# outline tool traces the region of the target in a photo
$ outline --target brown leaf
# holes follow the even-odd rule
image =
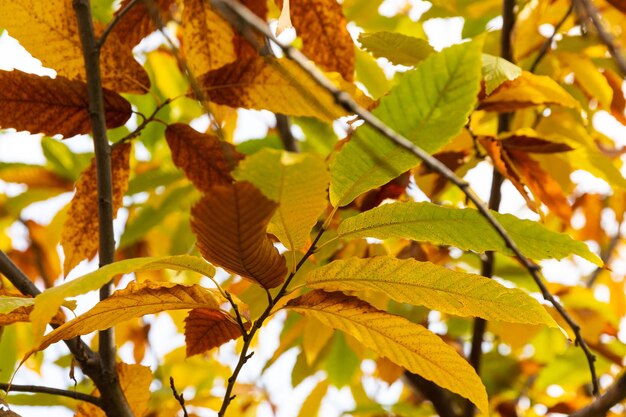
[[[149,367],[136,364],[117,363],[117,369],[121,388],[127,400],[133,415],[138,416],[144,416],[148,409],[148,405],[150,397],[150,385],[152,381],[152,373]],[[77,409],[74,417],[106,417],[105,413],[98,407],[90,403],[82,402]],[[95,389],[91,394],[99,398],[99,390]]]
[[[603,74],[612,90],[613,90],[613,94],[610,109],[611,114],[622,124],[626,126],[626,116],[624,113],[626,109],[626,100],[622,88],[623,79],[613,71],[606,69]],[[624,3],[625,9],[626,11],[626,3]]]
[[[123,35],[122,42],[130,49],[137,45],[142,39],[158,29],[152,18],[144,1],[136,1],[134,6],[122,17],[112,33]],[[154,4],[159,12],[163,23],[172,19],[172,9],[176,4],[176,0],[154,0]],[[118,10],[115,14],[116,17],[133,0],[123,0]]]
[[[234,40],[235,50],[238,59],[259,56],[259,52],[248,42],[244,36],[239,33],[237,33]],[[267,20],[268,8],[267,1],[251,0],[241,0],[241,3],[249,9],[260,18],[265,21]],[[263,45],[265,41],[264,36],[260,34],[255,34],[259,44]]]
[[[218,310],[202,309],[195,309],[190,311],[185,320],[185,330],[186,352],[187,357],[208,351],[238,337],[242,336],[241,330],[239,326],[231,316]],[[248,328],[250,327],[249,323],[246,323]]]
[[[97,180],[95,163],[93,159],[91,164],[81,175],[76,187],[76,193],[71,201],[61,238],[61,244],[65,252],[64,271],[66,276],[81,260],[94,258],[98,250],[99,235],[98,222],[98,203]],[[112,167],[113,197],[113,211],[114,215],[121,206],[123,198],[128,188],[128,180],[130,171],[129,162],[132,147],[130,143],[121,143],[113,147],[111,155]]]
[[[27,307],[21,307],[7,314],[0,314],[0,326],[4,326],[15,323],[20,322],[30,322],[30,314],[34,307],[32,305]],[[54,324],[60,325],[64,323],[66,319],[64,314],[60,309],[57,314],[52,318],[51,323]]]
[[[41,77],[16,70],[12,71],[0,71],[0,128],[14,128],[19,131],[28,131],[32,133],[43,133],[50,136],[58,134],[68,137],[91,132],[91,125],[88,108],[87,88],[85,83],[80,81],[72,81],[60,76],[53,79],[45,76]],[[130,103],[114,91],[104,90],[105,112],[107,128],[113,128],[121,126],[128,120],[132,113]]]
[[[229,184],[233,182],[231,172],[244,157],[244,155],[236,151],[235,147],[228,143],[220,141],[216,136],[201,133],[186,124],[174,124],[167,127],[165,134],[167,141],[172,153],[172,158],[176,166],[182,169],[190,180],[200,191],[209,192],[212,186]]]
[[[335,0],[298,0],[290,2],[291,20],[293,25],[302,41],[302,52],[326,71],[334,71],[340,73],[346,81],[353,81],[354,75],[355,55],[354,51],[355,45],[347,29],[347,22],[343,14],[341,5]],[[278,6],[282,7],[283,0],[277,0]]]
[[[558,153],[571,151],[574,148],[564,143],[560,143],[552,142],[538,138],[514,134],[500,141],[503,147],[508,150],[515,151],[521,151],[531,153]]]
[[[43,226],[31,220],[26,220],[24,223],[28,230],[28,235],[30,239],[30,247],[32,251],[34,264],[37,266],[38,272],[37,276],[40,275],[44,281],[46,289],[52,287],[55,281],[61,273],[60,266],[60,259],[57,252],[58,236],[51,236],[52,228]]]
[[[231,272],[256,282],[267,289],[276,287],[282,283],[287,272],[285,259],[273,245],[266,232],[268,224],[277,208],[277,204],[268,199],[250,183],[240,182],[231,185],[215,185],[192,209],[191,227],[197,238],[197,245],[202,256],[210,262]]]

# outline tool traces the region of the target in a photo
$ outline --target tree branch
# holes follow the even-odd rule
[[[538,65],[545,56],[549,50],[555,37],[558,33],[561,27],[565,22],[573,10],[574,4],[572,3],[568,9],[566,13],[562,18],[556,25],[552,34],[544,43],[540,49],[537,56],[529,68],[529,72],[533,72],[534,73]]]
[[[289,119],[287,116],[280,114],[275,114],[276,120],[276,127],[278,131],[283,146],[286,151],[295,152],[295,153],[299,152],[299,148],[297,142],[292,133],[290,127]]]
[[[76,14],[83,53],[86,74],[90,116],[93,136],[97,178],[99,230],[99,267],[114,262],[115,241],[113,231],[112,185],[111,162],[111,149],[107,137],[100,65],[99,42],[95,36],[89,0],[73,0],[73,6]],[[105,410],[108,416],[132,416],[132,412],[129,407],[119,383],[116,366],[116,349],[113,328],[99,332],[99,352],[101,360],[101,376],[104,383],[97,386],[101,393]],[[100,300],[104,300],[111,295],[113,287],[111,282],[100,288]]]
[[[457,417],[457,414],[453,408],[451,399],[450,392],[427,380],[419,375],[408,372],[404,372],[404,376],[409,385],[418,390],[432,403],[439,417]]]
[[[626,399],[626,374],[622,374],[606,391],[604,394],[589,405],[571,414],[570,417],[594,417],[605,416],[612,407],[617,404]]]
[[[170,381],[170,386],[174,397],[179,403],[183,412],[184,417],[188,417],[188,413],[185,405],[185,401],[182,392],[179,394],[176,389],[173,377],[171,375],[169,379]]]
[[[604,25],[599,11],[596,6],[592,2],[592,0],[574,0],[579,6],[585,12],[595,28],[601,41],[605,44],[609,52],[623,76],[626,76],[626,58],[618,46],[616,45],[615,38],[611,32]]]
[[[88,402],[102,408],[102,402],[100,398],[87,394],[79,392],[43,386],[29,385],[19,385],[4,383],[0,383],[0,390],[4,391],[8,394],[11,392],[17,392],[40,393],[61,396],[70,398],[81,401]]]
[[[299,51],[293,47],[281,44],[273,35],[266,23],[240,3],[230,0],[208,0],[218,11],[254,45],[255,39],[249,39],[249,27],[266,36],[280,48],[285,56],[292,60],[312,77],[315,82],[330,93],[334,98],[336,102],[349,112],[359,116],[371,127],[393,143],[409,152],[421,160],[426,167],[438,173],[457,186],[476,207],[480,213],[503,240],[508,248],[512,251],[532,277],[545,299],[553,305],[571,328],[576,337],[576,343],[580,345],[584,352],[589,365],[594,392],[598,393],[598,387],[594,363],[595,358],[580,333],[580,328],[556,299],[552,296],[543,282],[539,272],[541,268],[526,257],[487,207],[465,181],[460,178],[446,166],[421,148],[389,127],[370,112],[356,103],[348,93],[339,89],[309,60]]]

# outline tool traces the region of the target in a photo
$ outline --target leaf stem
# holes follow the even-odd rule
[[[252,43],[254,40],[248,38],[251,28],[266,36],[280,48],[285,56],[292,60],[311,76],[317,84],[329,92],[342,107],[349,112],[358,115],[366,123],[388,140],[422,160],[426,167],[438,173],[455,185],[461,190],[504,241],[507,247],[512,251],[532,277],[545,299],[553,305],[571,328],[576,337],[576,342],[584,351],[590,370],[594,393],[598,393],[598,385],[594,363],[595,357],[591,352],[580,332],[580,328],[555,298],[548,291],[539,273],[540,267],[525,256],[503,227],[496,219],[489,209],[464,180],[460,178],[444,164],[405,137],[396,132],[367,110],[356,103],[348,93],[338,88],[307,58],[297,49],[288,45],[284,45],[275,38],[266,23],[240,3],[232,0],[207,0],[236,28]]]

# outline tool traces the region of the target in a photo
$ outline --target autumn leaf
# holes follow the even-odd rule
[[[360,33],[358,41],[362,44],[363,48],[373,54],[376,58],[384,57],[394,64],[409,66],[414,66],[418,64],[430,55],[436,51],[429,45],[428,40],[393,32],[376,32],[372,33]]]
[[[386,357],[400,366],[470,400],[482,411],[488,413],[488,401],[484,386],[472,367],[454,349],[443,342],[440,338],[423,327],[402,318],[377,309],[357,298],[334,292],[329,294],[318,289],[288,302],[286,308],[317,319],[328,326],[347,333],[380,355]]]
[[[98,215],[98,197],[95,159],[91,164],[82,174],[76,186],[76,193],[71,201],[61,238],[61,244],[65,253],[64,270],[65,276],[79,263],[85,259],[92,259],[98,251],[99,240]],[[113,194],[112,204],[114,217],[118,209],[122,206],[123,198],[127,190],[130,171],[129,160],[132,147],[131,143],[122,143],[113,147],[111,154]]]
[[[295,63],[285,58],[255,57],[257,58],[243,58],[200,76],[199,81],[203,89],[212,102],[230,106],[261,110],[267,110],[277,113],[294,116],[313,116],[327,122],[348,114],[324,88],[320,87],[310,76]],[[371,102],[354,85],[347,82],[337,75],[334,79],[336,85],[367,107]]]
[[[522,74],[522,69],[514,64],[502,58],[487,54],[482,54],[482,71],[485,84],[485,91],[488,96],[490,94],[504,82],[510,80],[514,80]]]
[[[185,335],[186,353],[188,357],[194,355],[206,352],[227,342],[242,336],[241,329],[235,320],[229,315],[218,310],[204,309],[195,309],[190,311],[185,320]],[[250,324],[246,323],[248,329]]]
[[[482,40],[450,47],[425,59],[415,70],[406,73],[392,91],[380,100],[380,104],[372,113],[408,139],[428,152],[436,152],[461,131],[474,107],[480,86]],[[350,140],[339,152],[331,163],[330,201],[333,206],[345,206],[364,192],[386,183],[419,164],[420,159],[391,142],[366,124],[357,129]],[[440,68],[448,68],[444,73]]]
[[[576,85],[584,92],[587,97],[597,100],[600,105],[605,109],[610,110],[614,92],[605,76],[599,70],[590,58],[588,58],[583,54],[578,54],[562,52],[557,55],[560,62],[567,68],[573,72]]]
[[[127,49],[131,49],[137,45],[143,39],[158,29],[151,16],[150,11],[144,1],[135,2],[131,9],[125,13],[122,18],[119,14],[128,7],[132,0],[123,0],[114,16],[121,18],[112,32],[120,35],[120,41],[123,42]],[[172,16],[172,7],[175,7],[176,0],[156,0],[152,2],[159,13],[162,21],[166,22],[170,20]]]
[[[27,131],[31,133],[43,133],[50,136],[58,134],[68,137],[80,134],[86,134],[91,132],[91,124],[88,106],[87,85],[81,81],[72,81],[60,76],[53,79],[46,76],[39,76],[22,72],[17,70],[11,71],[0,71],[0,104],[3,110],[0,114],[0,128],[13,128],[19,131]],[[114,128],[122,125],[130,118],[132,111],[130,103],[114,91],[104,90],[105,112],[107,128]]]
[[[18,163],[0,163],[0,180],[10,183],[16,183],[23,184],[31,188],[46,188],[59,189],[59,191],[70,191],[73,187],[73,183],[55,172],[43,166]]]
[[[22,296],[12,296],[0,295],[0,314],[4,315],[9,313],[21,307],[26,307],[34,305],[34,298],[30,297]]]
[[[46,66],[56,70],[59,75],[74,80],[86,80],[84,61],[75,12],[71,1],[61,0],[38,1],[34,0],[0,0],[0,8],[3,12],[0,16],[0,27],[7,29],[10,35],[18,40],[29,52]],[[103,86],[113,90],[131,93],[144,93],[148,90],[150,83],[146,72],[134,58],[131,48],[125,47],[123,40],[125,34],[113,31],[107,40],[101,52]],[[99,24],[96,28],[97,34],[103,30]]]
[[[217,290],[207,289],[198,285],[188,286],[170,283],[158,283],[147,281],[141,283],[131,282],[126,289],[117,291],[110,297],[100,302],[89,311],[62,325],[45,336],[33,351],[44,350],[50,345],[59,341],[90,333],[96,331],[110,328],[121,322],[137,317],[169,310],[193,309],[198,308],[219,309],[220,303],[224,301]]]
[[[287,273],[285,259],[278,252],[267,235],[266,229],[278,205],[268,199],[250,183],[239,182],[229,186],[214,186],[192,209],[191,227],[197,238],[197,245],[202,256],[210,262],[227,270],[257,283],[267,289],[276,287],[282,283]]]
[[[150,386],[152,382],[152,373],[149,367],[136,364],[118,363],[117,364],[117,372],[119,379],[121,389],[134,416],[144,416],[148,408],[150,397]],[[90,403],[84,402],[79,404],[74,417],[107,417],[102,409]],[[96,389],[90,394],[96,397],[100,397],[99,390]]]
[[[341,223],[338,230],[339,236],[345,238],[371,237],[380,239],[397,238],[404,238],[436,244],[452,245],[464,250],[482,252],[490,250],[512,255],[511,251],[505,244],[501,237],[478,211],[470,208],[460,209],[444,207],[429,203],[406,202],[402,203],[387,204],[349,218]],[[575,254],[599,266],[604,264],[583,242],[575,241],[566,234],[554,232],[533,221],[523,220],[511,215],[492,212],[493,216],[504,228],[523,254],[532,259],[561,259],[571,254]]]
[[[493,280],[478,275],[455,271],[429,262],[420,262],[413,259],[398,259],[388,256],[362,259],[354,258],[336,261],[308,273],[305,278],[308,287],[328,291],[359,292],[372,291],[384,294],[395,301],[417,305],[423,305],[428,308],[450,314],[467,317],[480,317],[488,320],[532,324],[540,324],[557,327],[556,323],[541,305],[533,298],[519,289],[505,287]]]
[[[215,268],[198,257],[186,255],[149,257],[129,259],[106,265],[92,272],[72,280],[45,290],[35,298],[35,307],[31,315],[34,337],[36,344],[44,334],[45,327],[66,298],[73,297],[98,289],[118,275],[151,270],[171,269],[179,271],[184,271],[188,270],[197,272],[207,277],[213,277],[215,273]]]
[[[250,182],[255,186],[268,198],[279,203],[278,209],[272,218],[268,231],[276,236],[289,250],[297,250],[303,248],[309,238],[309,234],[327,204],[327,190],[329,178],[325,162],[319,157],[309,154],[298,154],[268,149],[264,149],[244,160],[235,173],[235,177],[239,180]]]
[[[302,52],[326,71],[338,72],[347,81],[352,81],[354,77],[355,56],[354,51],[354,43],[347,27],[347,22],[343,14],[342,7],[336,0],[297,0],[291,2],[290,13],[292,23],[298,35],[302,40]],[[278,0],[278,6],[290,3]]]
[[[558,105],[571,108],[577,108],[581,106],[576,100],[552,79],[546,76],[537,75],[524,71],[520,76],[512,80],[505,81],[488,96],[480,100],[479,109],[488,111],[509,112],[528,107],[543,105]]]

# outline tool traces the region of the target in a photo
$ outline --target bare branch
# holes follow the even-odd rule
[[[291,131],[289,120],[287,116],[280,114],[275,114],[276,120],[276,127],[278,131],[281,140],[283,144],[284,149],[291,152],[299,152],[298,144]]]
[[[266,23],[240,3],[230,0],[207,0],[236,28],[245,36],[249,36],[251,28],[264,35],[281,48],[284,55],[295,62],[315,80],[318,85],[327,90],[344,109],[359,116],[371,127],[393,143],[411,153],[422,161],[426,167],[438,173],[457,186],[476,207],[481,214],[501,237],[507,246],[519,260],[524,268],[529,272],[545,299],[551,303],[568,324],[576,336],[576,342],[583,349],[589,365],[594,392],[598,392],[597,378],[594,364],[595,358],[580,333],[580,328],[555,298],[550,294],[539,273],[540,267],[534,263],[523,254],[509,235],[487,207],[465,181],[458,177],[449,168],[405,137],[396,132],[367,110],[355,102],[349,94],[339,89],[309,60],[298,50],[290,46],[281,44],[273,35]],[[252,43],[253,39],[247,39]]]
[[[605,44],[609,52],[623,76],[626,76],[626,58],[616,43],[614,35],[607,29],[602,21],[602,18],[599,11],[592,1],[593,0],[573,0],[578,4],[579,8],[585,12],[595,28],[601,41]]]
[[[171,375],[169,379],[170,381],[170,387],[171,387],[174,398],[178,401],[181,406],[183,413],[184,417],[188,417],[188,413],[186,409],[185,402],[184,398],[182,393],[179,394],[176,389],[173,377]]]
[[[0,389],[6,392],[7,394],[11,392],[17,392],[40,393],[61,396],[70,398],[81,401],[88,402],[102,408],[102,402],[100,398],[87,394],[69,390],[54,388],[44,386],[28,385],[20,385],[4,383],[0,383]]]
[[[626,399],[626,374],[622,374],[606,391],[604,394],[589,405],[571,414],[570,417],[595,417],[604,416],[609,412],[610,408]]]
[[[529,72],[534,72],[541,61],[545,56],[550,49],[555,37],[558,33],[561,27],[565,22],[572,12],[574,7],[573,2],[568,9],[566,13],[562,18],[556,25],[552,34],[544,43],[541,47],[539,51],[537,56],[529,68]]]

